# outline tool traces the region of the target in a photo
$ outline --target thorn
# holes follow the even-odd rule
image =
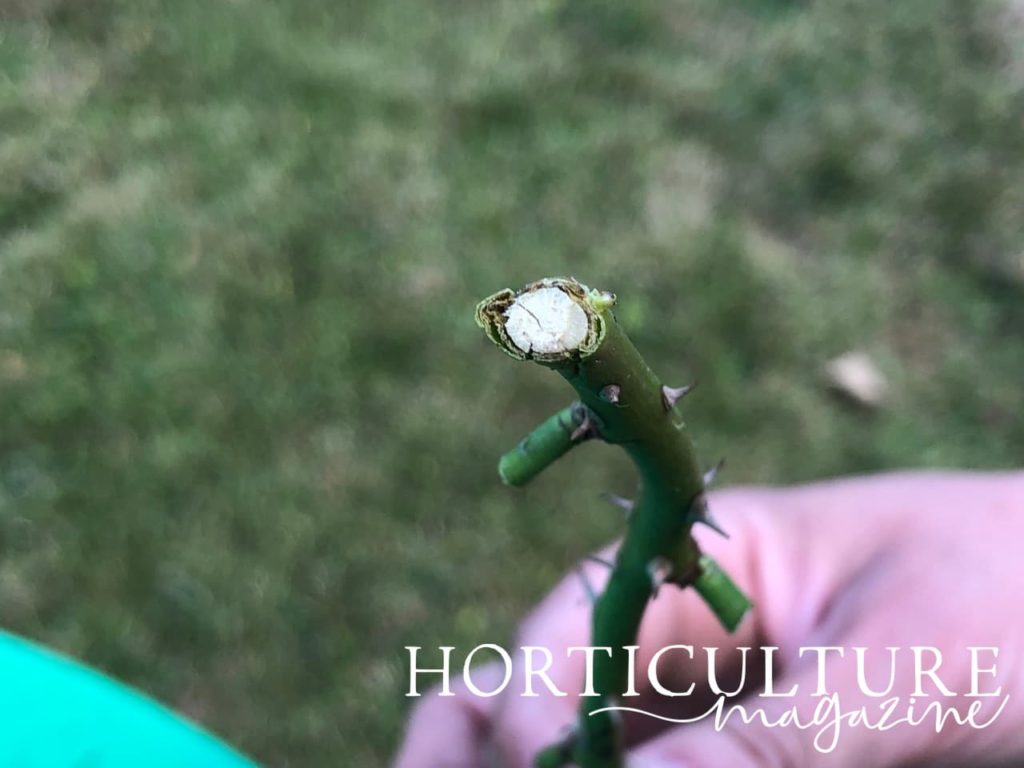
[[[606,402],[613,404],[618,404],[620,399],[621,389],[618,385],[610,384],[601,389],[599,393],[599,397]]]
[[[579,579],[589,601],[593,605],[597,599],[597,594],[585,571],[584,571],[582,567],[576,567],[576,573]]]
[[[647,564],[647,572],[651,582],[652,590],[652,597],[657,597],[660,587],[669,580],[672,572],[672,563],[665,558],[661,557],[656,557]]]
[[[730,535],[709,515],[707,514],[703,517],[695,519],[695,523],[703,524],[726,539],[731,539]]]
[[[725,460],[723,457],[719,462],[704,473],[703,480],[704,486],[706,488],[713,484],[718,474],[725,466]]]
[[[627,518],[628,519],[634,509],[635,505],[634,501],[617,495],[612,493],[605,493],[601,495],[613,505],[623,510]]]
[[[729,535],[710,514],[705,493],[698,494],[691,506],[691,513],[694,524],[702,524],[729,540]]]
[[[667,411],[671,411],[675,404],[693,390],[694,385],[689,385],[677,388],[668,387],[663,385],[661,389],[663,407]]]
[[[603,566],[609,569],[614,569],[614,564],[608,560],[596,555],[587,555],[585,559]]]

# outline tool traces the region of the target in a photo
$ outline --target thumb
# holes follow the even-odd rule
[[[754,618],[724,643],[727,647],[750,646],[752,658],[759,656],[758,646],[777,646],[772,689],[777,696],[757,696],[757,689],[741,700],[726,698],[701,710],[710,713],[687,727],[674,727],[631,751],[628,768],[775,768],[888,766],[901,764],[913,745],[902,731],[883,733],[832,721],[854,709],[878,713],[878,701],[862,695],[852,666],[831,653],[801,655],[801,647],[872,645],[856,612],[840,608],[841,597],[872,560],[887,535],[886,521],[874,523],[873,511],[859,512],[856,525],[836,507],[836,489],[827,485],[787,491],[737,491],[718,494],[716,514],[734,536],[731,542],[704,539],[701,545],[730,570],[755,601]],[[678,634],[693,637],[695,623],[686,622]],[[821,679],[829,680],[828,689],[822,692]]]

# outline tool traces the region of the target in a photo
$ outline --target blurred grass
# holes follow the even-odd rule
[[[498,288],[566,272],[621,295],[621,319],[668,382],[702,381],[687,413],[709,461],[728,456],[728,481],[778,483],[901,466],[1018,466],[1024,437],[1019,390],[1024,374],[1024,131],[1020,23],[1002,4],[980,0],[841,0],[832,3],[756,0],[457,2],[0,0],[0,616],[4,625],[87,660],[177,706],[271,766],[384,765],[405,714],[405,645],[471,647],[508,638],[517,619],[580,554],[617,534],[617,516],[595,500],[600,489],[629,493],[634,479],[615,451],[581,450],[523,493],[499,486],[496,457],[569,395],[557,379],[501,357],[471,323],[474,301]],[[869,350],[892,382],[892,403],[869,417],[843,407],[822,386],[821,363],[855,346]]]

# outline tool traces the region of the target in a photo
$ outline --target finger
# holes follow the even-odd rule
[[[767,516],[745,522],[750,528],[736,554],[752,563],[755,610],[761,640],[778,647],[781,672],[774,675],[776,692],[795,693],[784,698],[751,697],[723,702],[726,713],[738,702],[744,706],[719,724],[710,718],[692,726],[674,728],[634,750],[629,768],[732,766],[746,768],[777,766],[844,768],[867,765],[883,767],[949,760],[971,765],[973,729],[957,727],[957,718],[947,720],[936,734],[934,718],[924,727],[903,723],[880,731],[834,718],[863,711],[875,723],[883,716],[881,702],[895,696],[899,704],[890,722],[908,716],[916,685],[912,664],[890,664],[889,655],[867,660],[865,674],[870,690],[886,690],[882,698],[869,696],[859,677],[852,649],[886,649],[898,637],[898,645],[934,646],[937,638],[956,638],[964,620],[962,612],[939,592],[930,595],[925,584],[916,584],[912,609],[908,611],[906,585],[893,582],[892,575],[906,572],[893,566],[906,560],[899,546],[901,516],[891,497],[905,480],[898,478],[811,486],[765,496]],[[961,698],[942,702],[963,719],[971,701]],[[800,648],[838,647],[820,663],[815,650],[802,657]],[[731,542],[714,553],[726,564],[733,555]],[[953,687],[963,691],[968,684],[962,679]]]
[[[754,609],[733,635],[725,632],[694,590],[669,591],[652,604],[643,622],[646,635],[642,642],[648,654],[672,644],[685,644],[693,649],[693,662],[667,655],[654,671],[646,666],[638,667],[642,682],[654,672],[665,687],[675,691],[693,690],[689,696],[679,698],[641,697],[636,708],[670,718],[689,719],[708,710],[718,697],[708,684],[712,673],[719,690],[737,696],[755,687],[760,680],[759,653],[755,650],[744,674],[743,655],[736,650],[768,645],[780,647],[782,657],[791,659],[807,638],[837,637],[854,630],[858,614],[837,610],[835,597],[875,563],[894,537],[878,514],[866,509],[855,515],[835,509],[835,491],[825,484],[791,490],[747,489],[721,492],[710,497],[713,515],[731,537],[727,540],[703,528],[694,532],[704,550],[716,559],[753,601]],[[627,715],[627,740],[630,744],[667,730],[672,724],[659,718]],[[743,740],[737,737],[733,744],[743,748]]]
[[[732,650],[766,643],[792,648],[818,624],[837,588],[871,556],[885,524],[850,530],[836,532],[845,543],[840,555],[834,554],[834,539],[820,534],[831,526],[840,528],[851,515],[831,516],[827,503],[834,495],[823,485],[788,491],[749,489],[713,493],[710,502],[715,517],[730,535],[729,541],[701,528],[695,533],[704,550],[713,556],[752,599],[756,607],[734,634],[728,634],[694,590],[662,589],[645,614],[639,633],[637,661],[639,706],[676,716],[690,716],[694,708],[704,707],[710,695],[705,668],[700,664],[659,664],[657,677],[664,686],[678,691],[696,685],[694,696],[681,698],[651,697],[647,673],[654,652],[671,644],[691,645],[696,653],[707,647],[719,648],[714,667],[718,683],[733,690],[741,656]],[[552,679],[567,698],[543,694],[539,698],[505,697],[499,717],[498,742],[511,766],[527,766],[534,753],[562,736],[573,721],[584,676],[584,656],[566,654],[568,647],[589,645],[591,610],[576,576],[565,579],[525,623],[520,644],[544,646],[553,652]],[[666,727],[661,721],[626,716],[627,743],[642,739]],[[598,566],[585,566],[590,579],[600,589],[608,575]],[[861,523],[872,516],[867,509],[857,518]],[[612,560],[614,552],[605,552],[602,556]]]
[[[402,746],[393,764],[393,768],[480,768],[484,763],[484,755],[494,711],[497,705],[495,698],[472,696],[462,681],[451,685],[453,696],[441,696],[439,687],[425,694],[413,711]],[[473,682],[480,690],[493,690],[500,686],[505,674],[504,664],[492,663],[473,669]]]
[[[735,489],[711,495],[710,509],[731,537],[727,540],[698,525],[694,533],[703,550],[717,560],[754,602],[753,610],[734,635],[727,635],[688,589],[669,609],[677,612],[674,630],[677,637],[686,637],[696,645],[727,647],[747,646],[759,642],[791,650],[815,632],[827,631],[834,635],[847,630],[856,616],[836,614],[834,599],[865,573],[871,572],[876,561],[899,548],[905,531],[900,526],[906,515],[897,514],[888,498],[893,493],[889,481],[873,478],[869,480],[829,482],[786,489]]]

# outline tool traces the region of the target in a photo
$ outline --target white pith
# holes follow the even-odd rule
[[[544,287],[520,295],[504,314],[506,318],[505,330],[514,344],[525,353],[551,354],[575,350],[585,341],[588,331],[588,318],[582,307],[558,287]]]

